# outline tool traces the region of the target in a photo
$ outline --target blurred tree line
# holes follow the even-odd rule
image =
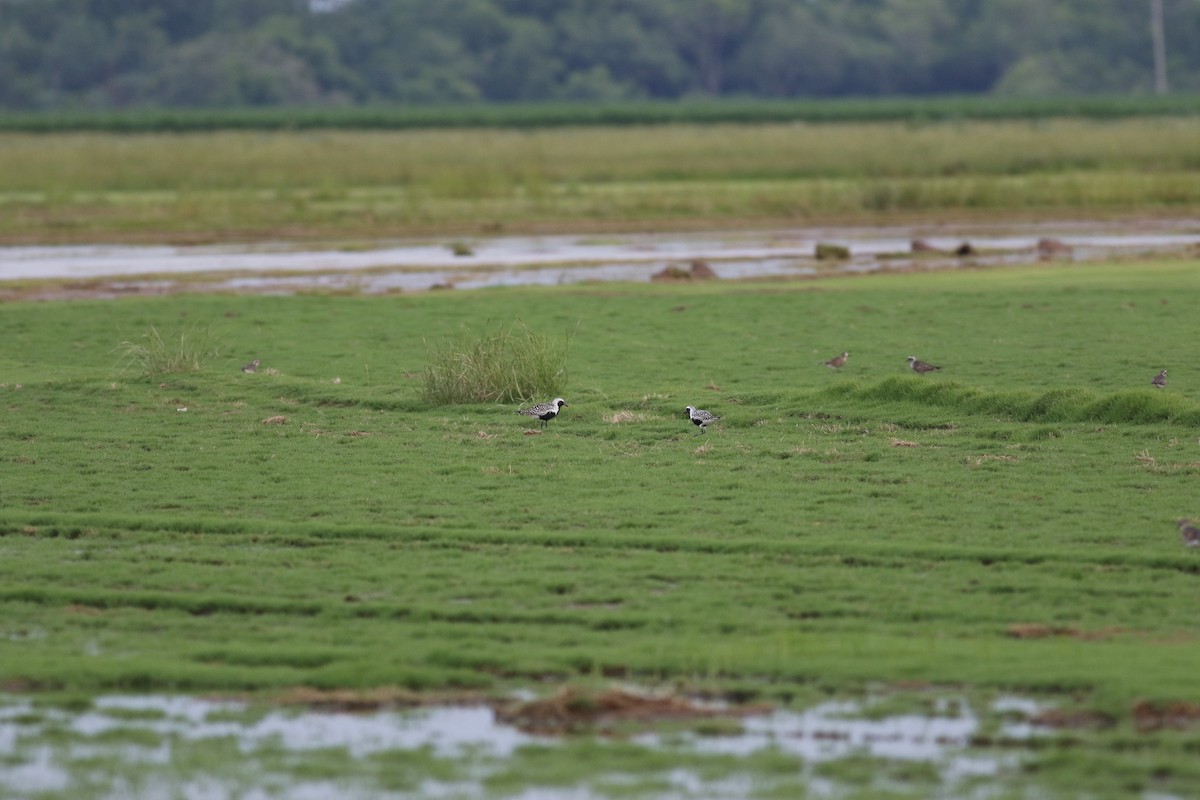
[[[0,109],[241,106],[502,101],[662,99],[723,96],[780,97],[991,92],[1024,95],[1151,92],[1156,85],[1149,0],[0,0]],[[1200,0],[1162,0],[1166,70],[1173,90],[1200,92]]]

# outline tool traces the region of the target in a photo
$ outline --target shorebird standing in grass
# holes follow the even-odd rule
[[[557,398],[551,402],[541,404],[525,409],[519,409],[517,413],[534,418],[538,418],[541,422],[541,427],[545,427],[548,421],[554,419],[558,414],[561,407],[567,405],[563,398]]]
[[[914,356],[910,355],[907,360],[911,369],[918,374],[922,374],[933,371],[940,370],[941,366],[936,366],[918,359]]]
[[[720,419],[720,417],[716,416],[705,410],[698,409],[688,405],[685,410],[688,414],[690,421],[700,429],[696,435],[706,432],[707,425]]]
[[[844,352],[840,355],[823,362],[823,365],[836,370],[844,365],[849,355],[849,352]]]
[[[1152,379],[1151,384],[1156,388],[1165,388],[1167,371],[1168,370],[1164,369]]]
[[[1200,546],[1200,528],[1193,524],[1190,519],[1180,519],[1177,523],[1184,545],[1190,547],[1196,547]]]
[[[255,359],[243,366],[241,369],[244,373],[255,373],[258,367],[261,363],[259,359]]]

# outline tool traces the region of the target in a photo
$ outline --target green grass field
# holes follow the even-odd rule
[[[101,302],[7,303],[0,314],[0,688],[76,694],[117,691],[270,692],[293,687],[505,690],[626,680],[784,703],[899,686],[988,693],[1011,691],[1105,715],[1114,728],[1070,733],[1032,761],[1042,789],[1183,791],[1195,778],[1196,730],[1135,733],[1134,705],[1196,701],[1198,552],[1183,548],[1173,521],[1200,512],[1200,376],[1191,372],[1200,266],[1194,259],[698,286],[606,285],[375,297],[178,296]],[[421,374],[437,344],[519,322],[546,336],[570,335],[564,413],[538,435],[512,405],[429,406],[421,400]],[[150,332],[219,346],[200,371],[145,376],[124,366],[122,345]],[[723,420],[701,436],[683,418],[685,404],[710,409]],[[909,353],[945,367],[922,378],[906,370]],[[852,357],[838,374],[819,364],[845,348]],[[583,769],[575,746],[561,756],[568,775]],[[630,769],[609,750],[595,768]],[[1155,391],[1149,378],[1169,367],[1169,387]],[[251,357],[263,360],[257,375],[239,371]]]
[[[587,127],[523,130],[489,128],[387,131],[306,131],[178,133],[0,133],[0,243],[35,243],[118,241],[208,242],[380,238],[433,233],[471,235],[527,231],[713,228],[833,222],[874,223],[906,217],[930,223],[950,219],[1041,219],[1050,216],[1188,216],[1200,208],[1200,141],[1191,118],[1136,118],[1105,121],[1061,119],[1030,121],[947,121],[925,124],[897,122],[740,125],[736,124]]]
[[[1197,264],[1184,261],[685,288],[629,286],[375,298],[193,297],[7,306],[1,318],[5,453],[0,478],[5,557],[0,587],[11,644],[0,657],[4,679],[43,687],[200,689],[401,684],[416,687],[474,686],[605,673],[758,686],[912,680],[1087,692],[1119,708],[1137,698],[1182,699],[1194,691],[1196,554],[1183,549],[1172,522],[1196,509],[1200,378],[1188,373]],[[418,398],[429,344],[514,319],[544,333],[572,330],[565,412],[535,437],[510,405],[427,407]],[[144,377],[119,370],[118,346],[152,327],[164,333],[200,325],[220,339],[223,351],[200,372]],[[721,425],[697,437],[682,415],[687,403],[721,414]],[[946,367],[922,378],[904,368],[910,352]],[[1014,639],[1010,626],[1038,624],[1063,634]],[[818,363],[845,348],[853,355],[838,375]],[[1174,368],[1166,391],[1152,390],[1148,379],[1162,366]],[[252,356],[277,373],[244,374],[237,368]]]

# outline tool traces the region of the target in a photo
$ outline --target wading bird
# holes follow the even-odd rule
[[[707,425],[720,419],[720,417],[716,416],[705,410],[697,409],[691,406],[687,406],[685,410],[688,414],[690,421],[700,429],[698,433],[705,433]]]
[[[537,418],[541,421],[541,427],[545,427],[548,421],[554,419],[558,414],[561,407],[567,405],[562,398],[557,398],[551,402],[541,404],[525,409],[519,409],[517,413],[527,416]]]
[[[823,365],[836,370],[844,365],[849,355],[849,352],[844,352],[840,355],[823,362]]]
[[[922,374],[941,369],[941,366],[936,366],[918,359],[911,355],[906,358],[910,367],[915,373]]]

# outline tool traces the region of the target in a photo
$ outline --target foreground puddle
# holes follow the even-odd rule
[[[881,783],[922,796],[957,796],[1019,766],[1020,751],[971,748],[975,736],[1016,743],[1037,733],[1025,720],[1039,710],[1031,701],[1002,697],[977,712],[964,701],[946,698],[896,704],[895,696],[864,702],[828,702],[807,710],[723,715],[718,708],[686,723],[608,729],[608,735],[585,734],[566,737],[526,732],[500,722],[490,706],[444,707],[358,713],[284,709],[237,702],[169,696],[107,696],[77,710],[45,705],[27,697],[0,696],[0,797],[365,798],[549,798],[672,797],[842,796]],[[904,712],[905,706],[927,708],[927,713]]]

